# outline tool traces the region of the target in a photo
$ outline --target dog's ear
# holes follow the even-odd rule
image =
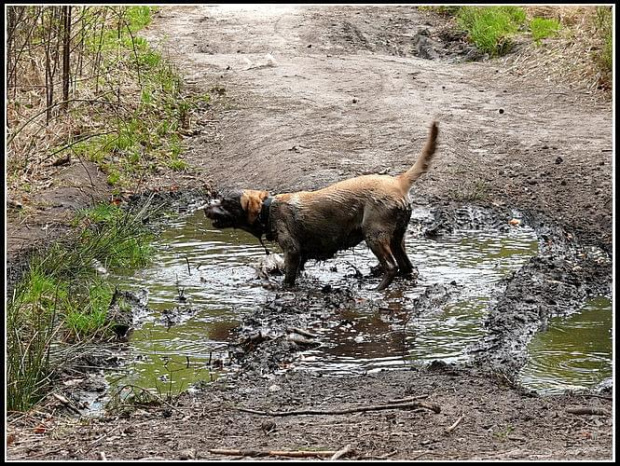
[[[268,191],[248,190],[244,190],[241,196],[240,201],[242,209],[247,212],[249,225],[253,225],[257,218],[260,213],[262,206],[262,201],[268,197],[269,195]]]

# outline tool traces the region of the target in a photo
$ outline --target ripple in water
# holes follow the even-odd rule
[[[612,302],[606,298],[597,298],[587,302],[581,312],[565,318],[557,317],[551,320],[548,329],[535,335],[527,348],[530,356],[520,375],[521,383],[528,388],[546,393],[560,392],[567,389],[579,390],[592,388],[606,378],[612,377]]]

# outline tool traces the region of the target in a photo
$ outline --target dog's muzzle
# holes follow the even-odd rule
[[[211,220],[214,227],[219,229],[231,227],[235,226],[235,220],[234,216],[223,207],[220,200],[214,200],[204,207],[205,216]]]

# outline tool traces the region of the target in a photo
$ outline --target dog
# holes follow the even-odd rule
[[[383,290],[389,286],[397,274],[410,276],[414,268],[406,253],[404,237],[412,212],[409,192],[414,182],[427,171],[436,151],[439,124],[433,120],[424,148],[413,166],[398,176],[382,175],[365,175],[341,181],[319,190],[272,195],[268,191],[256,190],[229,190],[221,193],[204,208],[205,216],[212,220],[213,227],[218,229],[238,228],[253,234],[262,243],[263,235],[267,240],[277,242],[284,254],[285,272],[284,285],[293,287],[299,272],[309,259],[324,260],[332,258],[337,252],[354,247],[364,240],[378,260],[383,276],[376,290]]]

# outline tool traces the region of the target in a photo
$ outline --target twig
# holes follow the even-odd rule
[[[71,402],[64,397],[56,393],[51,393],[54,397],[68,408],[76,413],[81,415],[82,414],[80,410],[74,406]]]
[[[297,327],[288,327],[287,330],[289,332],[296,333],[300,335],[305,336],[309,338],[316,338],[319,336],[318,335]]]
[[[427,454],[431,454],[433,452],[427,451],[426,451],[412,458],[411,460],[415,460],[418,459]]]
[[[209,449],[209,453],[222,455],[243,456],[251,456],[255,457],[266,456],[302,457],[313,457],[317,456],[322,457],[332,456],[338,453],[338,451],[331,451],[327,450],[323,451],[304,451],[306,450],[291,451],[269,450],[270,451],[250,450],[226,449]]]
[[[7,145],[9,145],[18,134],[30,123],[38,117],[43,115],[50,110],[55,107],[64,104],[74,102],[84,102],[92,104],[97,103],[112,105],[115,105],[109,101],[99,100],[108,93],[101,95],[99,99],[72,99],[56,102],[37,113],[20,126],[20,127],[9,135],[7,139]]]
[[[343,448],[335,453],[334,454],[329,460],[334,461],[346,455],[352,451],[352,448],[350,444],[348,444]]]
[[[128,372],[130,369],[126,368],[122,368],[106,367],[100,366],[80,365],[76,365],[72,367],[83,369],[101,370],[112,371]]]
[[[47,156],[44,160],[48,160],[49,159],[58,153],[63,151],[77,144],[85,141],[94,137],[107,135],[116,132],[114,131],[107,131],[105,132],[92,134],[79,138],[77,138],[72,142],[58,149]]]
[[[287,411],[263,411],[244,408],[236,408],[237,410],[259,415],[276,416],[305,415],[322,415],[345,414],[372,411],[376,411],[392,409],[402,409],[425,408],[432,410],[436,413],[440,413],[441,409],[439,405],[431,403],[415,402],[409,402],[407,403],[401,403],[381,405],[375,405],[358,407],[339,410],[309,410]]]
[[[90,446],[83,453],[87,453],[91,450],[106,437],[117,430],[121,427],[121,424],[119,424],[114,427],[108,431],[103,434],[103,435],[91,442]]]
[[[424,395],[413,396],[404,398],[387,400],[390,403],[402,403],[427,398],[431,395],[427,394],[422,394]]]
[[[589,407],[578,407],[574,408],[567,408],[566,411],[567,413],[581,415],[607,415],[610,413],[606,410],[601,408]]]
[[[464,416],[465,415],[461,415],[452,425],[445,429],[445,432],[448,433],[452,432],[460,423],[463,420]]]

